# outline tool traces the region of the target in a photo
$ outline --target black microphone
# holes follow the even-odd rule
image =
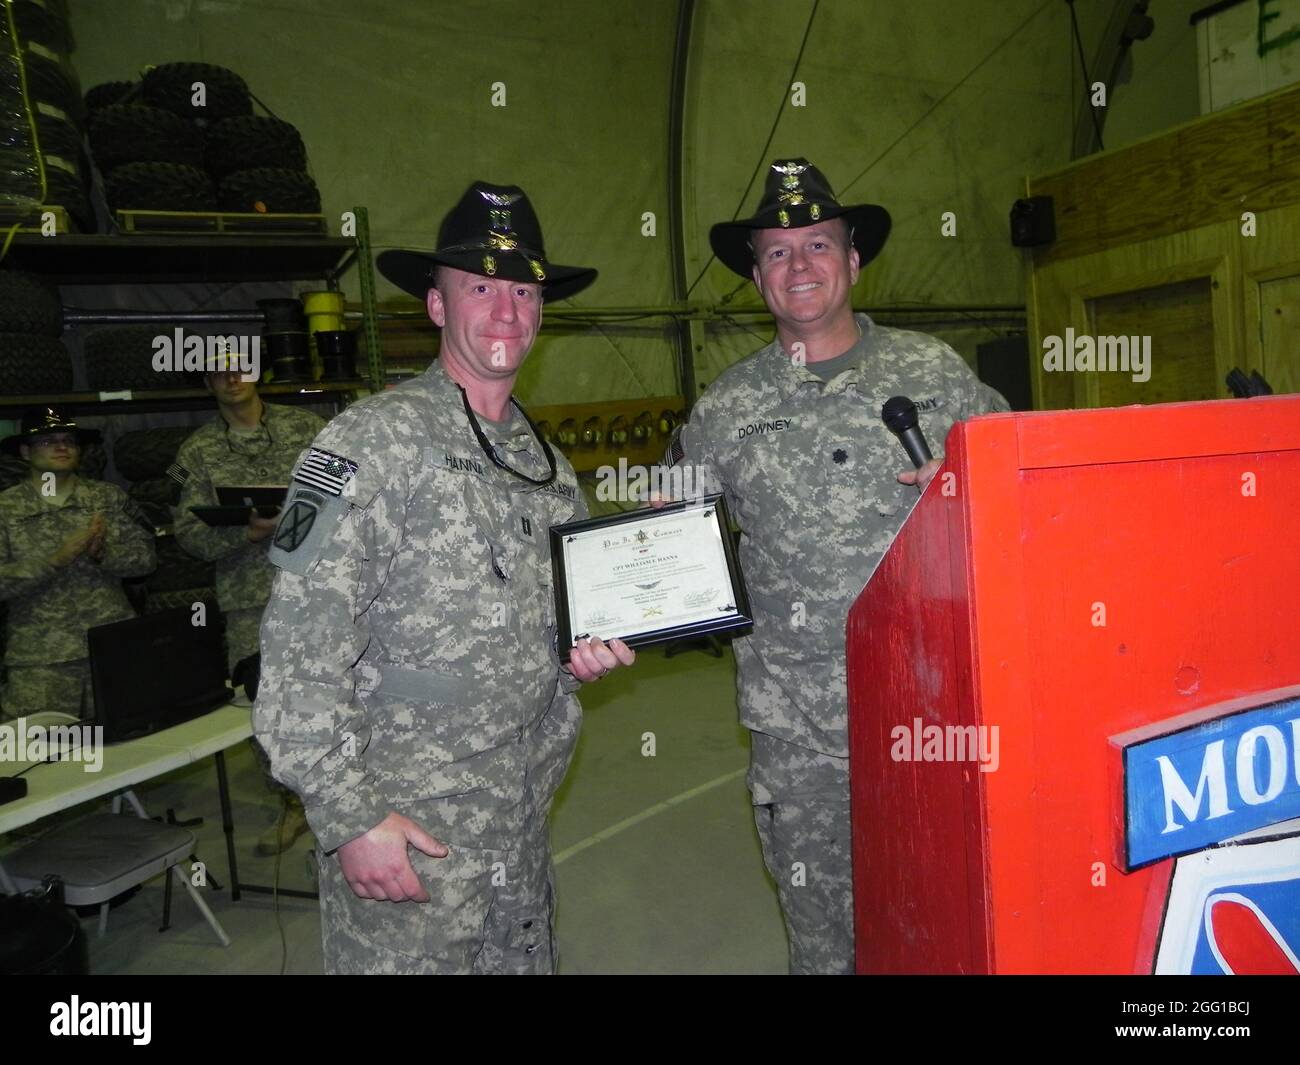
[[[896,396],[889,399],[882,407],[881,416],[886,425],[900,440],[914,466],[919,468],[933,458],[922,432],[918,425],[918,415],[916,406],[907,396]]]

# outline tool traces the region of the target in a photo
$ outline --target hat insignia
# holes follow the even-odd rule
[[[496,262],[494,257],[490,253],[483,256],[482,264],[484,271],[487,276],[495,276],[496,270]]]
[[[788,227],[790,223],[790,217],[788,212],[783,208],[778,211],[778,218],[783,228],[784,227]]]
[[[788,206],[796,206],[805,203],[805,195],[800,182],[800,177],[808,168],[807,164],[792,163],[772,163],[772,169],[782,175],[780,184],[783,191],[779,196],[779,202]],[[783,225],[789,224],[783,221]]]
[[[497,207],[505,208],[511,206],[520,199],[521,193],[509,193],[503,194],[493,193],[482,189],[478,189],[480,196],[488,202]]]
[[[782,175],[782,187],[788,189],[797,189],[799,185],[799,178],[807,169],[807,164],[791,163],[772,163],[772,169]]]
[[[479,195],[494,208],[488,211],[490,228],[494,231],[490,234],[487,242],[490,247],[502,251],[512,251],[517,245],[517,240],[511,230],[511,212],[509,208],[522,197],[522,193],[494,193],[479,188]]]
[[[544,281],[546,276],[542,265],[536,260],[528,258],[529,265],[537,281]]]
[[[821,215],[821,209],[819,204],[814,203],[809,206],[809,214],[813,221],[819,220]]]

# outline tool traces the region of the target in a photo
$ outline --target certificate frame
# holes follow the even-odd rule
[[[644,508],[552,526],[549,530],[557,621],[557,650],[562,661],[567,662],[574,642],[573,620],[570,608],[570,593],[573,587],[570,546],[580,535],[605,530],[616,531],[621,537],[644,531],[637,526],[664,523],[664,518],[700,512],[699,519],[716,523],[722,553],[712,577],[725,578],[730,594],[723,596],[728,602],[707,611],[708,603],[700,607],[700,618],[626,635],[620,631],[605,633],[580,632],[578,637],[597,635],[604,639],[620,638],[632,648],[715,633],[734,632],[752,627],[753,615],[743,575],[738,562],[725,499],[721,494],[711,494],[690,500],[667,504],[658,508]]]

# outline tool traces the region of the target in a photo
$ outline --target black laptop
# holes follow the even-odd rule
[[[235,693],[226,685],[226,665],[221,623],[194,626],[190,608],[181,607],[89,629],[88,633],[89,655],[95,703],[95,722],[104,728],[104,743],[115,743],[144,736],[200,716],[229,702]]]

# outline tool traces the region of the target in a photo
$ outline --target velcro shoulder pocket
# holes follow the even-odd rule
[[[268,559],[279,568],[302,575],[309,575],[325,555],[351,506],[345,499],[296,484],[291,487],[268,551]]]

